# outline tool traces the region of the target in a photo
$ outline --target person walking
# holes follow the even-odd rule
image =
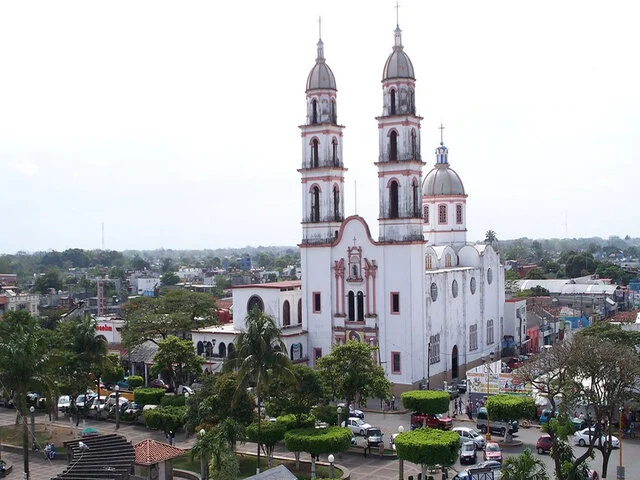
[[[395,394],[392,394],[391,401],[391,410],[395,410],[395,401],[396,399]]]

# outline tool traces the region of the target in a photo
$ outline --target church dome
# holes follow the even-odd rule
[[[308,76],[306,88],[307,90],[316,89],[329,89],[336,90],[336,83],[334,75],[329,66],[325,62],[323,50],[323,44],[322,40],[319,40],[318,45],[318,56],[316,59],[316,63],[310,72]]]
[[[454,170],[450,168],[448,161],[448,149],[441,143],[436,152],[437,162],[435,166],[426,176],[423,182],[422,191],[423,195],[429,196],[440,195],[465,195],[464,186],[459,176]]]
[[[401,39],[401,31],[398,26],[394,32],[395,40],[393,51],[388,58],[385,64],[383,72],[383,81],[386,80],[396,78],[406,78],[415,79],[414,69],[411,61],[407,54],[403,50]]]

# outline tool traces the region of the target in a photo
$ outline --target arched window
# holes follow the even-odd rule
[[[452,265],[452,259],[451,254],[447,253],[445,256],[445,267],[451,267]]]
[[[431,255],[427,255],[425,258],[425,270],[429,270],[432,269],[432,257]]]
[[[397,139],[397,133],[394,131],[392,131],[389,136],[390,137],[389,150],[389,160],[394,161],[398,160]]]
[[[219,356],[222,358],[226,358],[227,351],[226,346],[225,344],[221,342],[219,345]]]
[[[333,166],[338,166],[338,143],[336,138],[333,138],[332,143],[332,158]]]
[[[413,89],[410,89],[409,92],[409,104],[410,112],[411,114],[415,114],[415,93]]]
[[[398,195],[398,184],[396,181],[392,181],[389,188],[389,218],[398,218],[399,214]]]
[[[290,305],[289,301],[285,299],[283,306],[283,326],[288,326],[291,324]]]
[[[355,296],[353,291],[349,291],[348,296],[348,320],[351,321],[355,321]]]
[[[447,222],[447,206],[445,205],[439,205],[438,208],[438,222],[441,224],[446,224]]]
[[[317,139],[313,139],[312,143],[311,152],[311,160],[312,168],[317,168],[319,165],[319,143]]]
[[[462,205],[458,204],[457,206],[456,204],[456,223],[458,224],[462,224],[463,222],[463,216],[462,209]]]
[[[264,312],[264,305],[263,301],[260,296],[256,295],[252,295],[254,296],[251,296],[247,304],[247,311],[250,312],[255,308],[257,308],[260,312]]]
[[[320,221],[320,191],[318,187],[314,186],[311,193],[311,222],[316,223]]]
[[[390,114],[395,116],[396,112],[396,90],[391,88],[390,93]]]
[[[421,203],[420,200],[419,186],[418,181],[414,178],[412,185],[412,192],[413,212],[413,216],[419,219],[421,215],[420,210]]]
[[[486,335],[487,341],[487,345],[490,345],[494,343],[494,323],[493,319],[491,319],[487,321],[487,331]]]
[[[429,223],[429,207],[428,205],[424,205],[423,208],[423,213],[424,223],[427,224]]]
[[[333,190],[333,197],[334,203],[333,207],[334,213],[334,219],[335,221],[339,221],[341,220],[340,215],[340,192],[338,186],[336,185]]]
[[[203,354],[201,353],[204,353],[204,345],[202,341],[199,341],[197,344],[197,353],[199,356]]]
[[[364,295],[361,291],[357,293],[357,320],[360,321],[364,321]]]
[[[297,306],[298,313],[297,317],[298,323],[300,326],[302,323],[302,301],[300,298],[298,302],[298,308]]]
[[[230,357],[232,356],[235,349],[235,348],[234,344],[230,342],[227,348],[229,358]]]
[[[332,100],[331,105],[331,122],[335,124],[337,123],[337,113],[336,104],[335,100]]]
[[[317,124],[318,122],[318,118],[317,111],[318,113],[317,104],[317,100],[314,99],[312,102],[312,124]]]
[[[205,356],[208,357],[212,357],[213,355],[213,344],[210,342],[206,342],[205,345]]]
[[[412,156],[413,160],[418,158],[417,151],[417,137],[415,129],[412,129],[411,134],[411,148]]]

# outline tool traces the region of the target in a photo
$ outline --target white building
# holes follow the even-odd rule
[[[0,319],[2,314],[10,311],[25,310],[31,315],[36,316],[39,314],[38,308],[40,300],[40,295],[31,293],[18,293],[10,289],[5,289],[0,292]]]
[[[415,78],[413,66],[401,43],[401,30],[396,28],[393,50],[384,66],[382,83],[383,109],[378,119],[379,155],[376,165],[379,182],[379,239],[373,239],[366,221],[360,216],[344,217],[344,175],[347,163],[342,154],[343,128],[337,121],[337,93],[335,77],[325,61],[322,41],[318,41],[318,56],[306,83],[307,122],[301,126],[302,150],[301,180],[302,198],[301,288],[294,282],[245,286],[233,289],[234,331],[241,330],[248,310],[255,305],[274,317],[282,329],[291,358],[307,359],[312,367],[318,358],[331,352],[333,345],[355,340],[377,347],[377,359],[398,391],[461,377],[491,351],[499,351],[504,307],[504,270],[495,251],[488,245],[469,245],[466,241],[466,194],[460,177],[449,167],[447,150],[442,141],[436,150],[436,163],[423,180],[422,171],[420,116],[416,113]]]

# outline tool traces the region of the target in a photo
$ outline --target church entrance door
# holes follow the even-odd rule
[[[454,379],[458,378],[459,374],[458,350],[457,345],[456,344],[452,350],[452,379]]]

